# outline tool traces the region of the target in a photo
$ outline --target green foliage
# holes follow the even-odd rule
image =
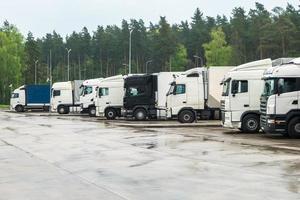
[[[23,38],[15,26],[11,25],[6,21],[0,29],[0,87],[0,103],[7,103],[9,99],[10,95],[10,86],[15,87],[19,86],[22,82],[22,73],[23,67],[22,69],[24,58],[24,49]]]
[[[225,39],[225,35],[222,29],[223,28],[218,27],[220,28],[213,29],[211,33],[211,40],[210,42],[203,45],[203,46],[205,50],[205,56],[207,63],[206,61],[207,66],[224,66],[229,65],[231,64],[232,56],[232,51],[233,53],[232,47],[227,45],[227,43]]]
[[[8,86],[12,83],[14,88],[26,83],[34,83],[34,62],[38,59],[38,83],[45,83],[49,77],[50,66],[52,66],[53,82],[67,80],[67,53],[66,48],[72,49],[70,56],[70,79],[87,79],[111,76],[121,73],[126,74],[129,68],[123,65],[129,63],[129,34],[132,29],[132,73],[145,73],[147,61],[152,60],[147,69],[148,73],[173,70],[180,71],[198,66],[193,56],[202,57],[206,65],[237,65],[259,59],[285,57],[298,57],[300,53],[300,9],[289,4],[284,8],[277,7],[270,11],[266,10],[263,4],[256,3],[254,8],[248,12],[242,8],[234,8],[230,18],[220,14],[216,18],[203,15],[200,9],[196,9],[191,18],[191,22],[183,21],[178,24],[169,25],[166,17],[161,17],[159,22],[145,25],[144,21],[133,19],[129,21],[123,20],[120,27],[114,25],[104,26],[98,26],[95,31],[89,31],[85,26],[80,32],[72,32],[64,38],[54,31],[41,38],[34,38],[33,34],[29,33],[25,41],[16,28],[7,22],[0,28],[0,102],[8,102],[10,89]],[[52,60],[50,65],[50,50],[52,54]]]
[[[187,53],[187,49],[183,46],[185,45],[179,44],[176,50],[176,52],[174,56],[172,56],[171,61],[172,71],[184,71],[186,69],[188,62]]]

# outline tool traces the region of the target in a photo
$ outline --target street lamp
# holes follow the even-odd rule
[[[131,74],[131,63],[132,49],[132,35],[133,29],[131,30],[130,30],[129,34],[130,32],[129,37],[129,66],[128,64],[129,68],[129,74]]]
[[[146,75],[148,71],[148,64],[152,63],[154,61],[152,60],[148,60],[146,63]]]
[[[70,53],[72,50],[73,49],[68,49],[66,48],[67,53],[68,55],[68,59],[67,57],[68,61],[68,82],[70,79],[70,66],[69,63],[70,65],[69,61]]]
[[[126,75],[128,64],[123,64],[123,65],[125,68],[125,75]]]
[[[37,83],[37,63],[40,61],[36,60],[35,63],[35,86]]]
[[[204,66],[203,65],[203,61],[202,57],[195,55],[194,56],[194,57],[196,61],[196,67],[198,67],[198,64],[197,59],[200,59],[201,63],[201,66],[200,67]]]

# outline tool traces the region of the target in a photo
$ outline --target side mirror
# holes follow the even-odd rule
[[[238,92],[239,82],[237,81],[232,81],[232,87],[231,92],[233,97],[235,97]]]
[[[277,87],[278,85],[277,93],[279,97],[283,92],[284,79],[283,81],[283,79],[279,79],[278,82],[278,83]]]

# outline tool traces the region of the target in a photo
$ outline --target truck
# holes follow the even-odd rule
[[[48,111],[50,106],[50,85],[24,85],[20,87],[16,89],[15,89],[11,95],[10,104],[10,108],[11,110],[15,110],[17,112],[23,112],[27,110],[38,109],[43,109],[44,111]]]
[[[234,67],[228,66],[215,67],[203,68],[196,68],[189,70],[182,74],[178,76],[174,76],[174,79],[170,86],[169,92],[167,94],[167,98],[166,107],[167,105],[168,118],[174,119],[175,118],[182,123],[192,123],[199,119],[220,119],[220,106],[221,94],[222,88],[220,84],[224,75]]]
[[[271,67],[279,65],[283,62],[290,60],[290,58],[281,58],[272,61],[270,58],[244,64],[234,68],[225,75],[223,81],[222,80],[223,90],[221,104],[221,109],[222,123],[223,127],[228,128],[238,129],[246,133],[256,133],[261,129],[260,124],[260,98],[263,91],[264,86],[263,75],[266,70]]]
[[[70,109],[80,108],[81,104],[80,103],[80,95],[82,92],[82,86],[81,88],[83,81],[81,80],[74,80],[76,81],[60,82],[54,83],[51,90],[51,111],[53,112],[57,112],[60,114],[68,114],[70,111]]]
[[[264,73],[264,87],[263,92],[260,99],[261,125],[263,131],[267,133],[279,133],[292,138],[300,138],[300,108],[299,104],[300,100],[300,58],[296,58],[296,59],[276,67],[270,68]]]
[[[125,79],[124,86],[125,91],[122,111],[122,115],[126,118],[133,118],[138,121],[149,119],[167,119],[166,104],[166,95],[169,89],[169,84],[173,81],[174,77],[173,76],[182,72],[175,72],[177,73],[169,72],[160,72],[160,73],[141,75],[135,75],[129,76]]]
[[[81,87],[82,91],[80,96],[81,112],[84,113],[88,113],[90,117],[95,117],[96,115],[95,96],[96,98],[97,89],[100,83],[103,78],[99,78],[95,79],[86,80],[82,83]]]
[[[117,117],[121,117],[121,108],[123,107],[124,89],[124,80],[127,76],[120,75],[102,79],[97,88],[97,94],[95,100],[96,112],[96,116],[99,117],[105,117],[109,120],[113,120],[117,118]]]

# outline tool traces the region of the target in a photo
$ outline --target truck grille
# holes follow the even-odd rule
[[[263,127],[267,125],[267,98],[265,97],[261,97],[260,102],[260,114],[261,118],[260,116],[261,120],[260,120],[261,122],[261,126]]]

